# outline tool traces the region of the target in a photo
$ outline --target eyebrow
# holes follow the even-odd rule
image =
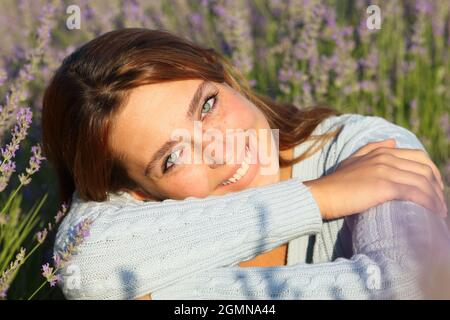
[[[144,176],[147,176],[149,172],[153,170],[159,160],[175,145],[180,141],[168,140],[157,150],[145,167]],[[210,82],[205,80],[200,83],[195,92],[189,104],[188,110],[186,114],[186,118],[192,119],[197,106],[199,105],[201,97],[203,96],[203,92]]]

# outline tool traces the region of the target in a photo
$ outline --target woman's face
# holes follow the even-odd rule
[[[115,116],[111,130],[110,145],[114,154],[122,156],[128,174],[141,187],[142,191],[128,190],[135,198],[152,200],[181,199],[191,196],[202,198],[211,195],[219,195],[252,187],[261,186],[279,181],[278,152],[276,136],[272,131],[264,115],[256,106],[226,83],[210,82],[198,79],[168,82],[141,86],[132,90],[126,104]]]

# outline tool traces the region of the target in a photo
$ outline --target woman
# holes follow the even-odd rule
[[[71,209],[58,230],[55,252],[63,250],[73,236],[74,226],[87,218],[92,219],[90,234],[70,260],[76,274],[65,268],[61,274],[63,294],[74,299],[154,298],[385,298],[424,297],[423,281],[428,280],[429,270],[417,262],[431,252],[434,241],[428,235],[435,229],[448,242],[448,233],[443,224],[432,212],[445,216],[447,209],[443,200],[441,175],[421,144],[412,133],[381,118],[339,113],[324,106],[300,110],[293,105],[277,103],[266,97],[252,93],[244,81],[222,55],[164,31],[141,29],[124,29],[107,33],[82,46],[63,61],[45,92],[43,104],[43,141],[45,152],[58,173],[62,200],[71,202]],[[227,130],[251,132],[236,149],[229,148]],[[206,153],[212,139],[196,138],[196,133],[215,134],[214,145],[226,147]],[[422,229],[411,240],[409,224]],[[292,255],[286,267],[287,242]],[[268,263],[261,263],[259,254],[264,254]],[[73,286],[73,276],[78,277],[79,285]],[[292,160],[280,155],[296,155]],[[199,154],[201,162],[191,162]],[[367,244],[377,244],[376,251]]]

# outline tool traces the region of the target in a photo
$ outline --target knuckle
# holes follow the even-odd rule
[[[385,175],[387,172],[389,167],[383,163],[378,163],[374,165],[374,172],[378,175]]]
[[[378,153],[382,152],[383,149],[385,149],[385,147],[379,146],[377,147],[372,150],[373,155],[374,154],[380,154]]]
[[[431,182],[429,178],[426,176],[421,175],[417,178],[420,179],[420,183],[424,186],[428,186],[427,187],[429,186]]]
[[[427,165],[425,165],[426,176],[431,180],[434,178],[434,172],[431,166]]]
[[[413,149],[412,151],[414,152],[420,157],[427,159],[429,158],[427,153],[424,150],[420,149]]]
[[[378,153],[376,157],[379,162],[381,162],[385,163],[391,160],[391,158],[390,154],[386,153]]]

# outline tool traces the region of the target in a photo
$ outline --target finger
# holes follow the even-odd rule
[[[416,161],[397,157],[391,154],[384,153],[382,157],[387,157],[382,164],[386,164],[395,168],[419,174],[423,176],[429,180],[443,205],[447,212],[447,208],[444,196],[436,177],[433,172],[430,166],[424,164]]]
[[[416,161],[424,164],[430,166],[436,178],[439,183],[441,190],[444,190],[444,185],[443,180],[438,168],[424,151],[419,149],[399,148],[380,148],[372,151],[373,155],[374,154],[382,153],[381,152],[395,155],[397,157]]]
[[[441,200],[438,194],[430,181],[425,177],[417,173],[395,168],[388,165],[378,165],[378,168],[382,168],[382,174],[385,179],[396,183],[413,186],[421,190],[425,194],[429,197],[429,201],[433,202],[433,207],[428,207],[439,214],[444,217],[448,214],[444,204]]]
[[[404,200],[408,200],[418,204],[425,208],[426,208],[444,218],[448,215],[447,214],[443,214],[438,208],[435,200],[427,194],[423,192],[420,188],[408,184],[394,183],[395,194],[394,197],[395,199]]]
[[[352,157],[361,156],[366,154],[378,148],[383,147],[391,147],[391,148],[395,147],[396,143],[395,139],[388,139],[386,140],[385,140],[374,142],[369,143],[365,145],[359,149],[351,155]]]
[[[340,169],[358,160],[356,159],[359,158],[365,155],[378,148],[383,147],[395,147],[396,142],[395,139],[386,139],[388,140],[384,140],[375,142],[371,142],[365,145],[359,149],[351,155],[346,159],[341,162],[336,168],[337,169],[335,170]]]

